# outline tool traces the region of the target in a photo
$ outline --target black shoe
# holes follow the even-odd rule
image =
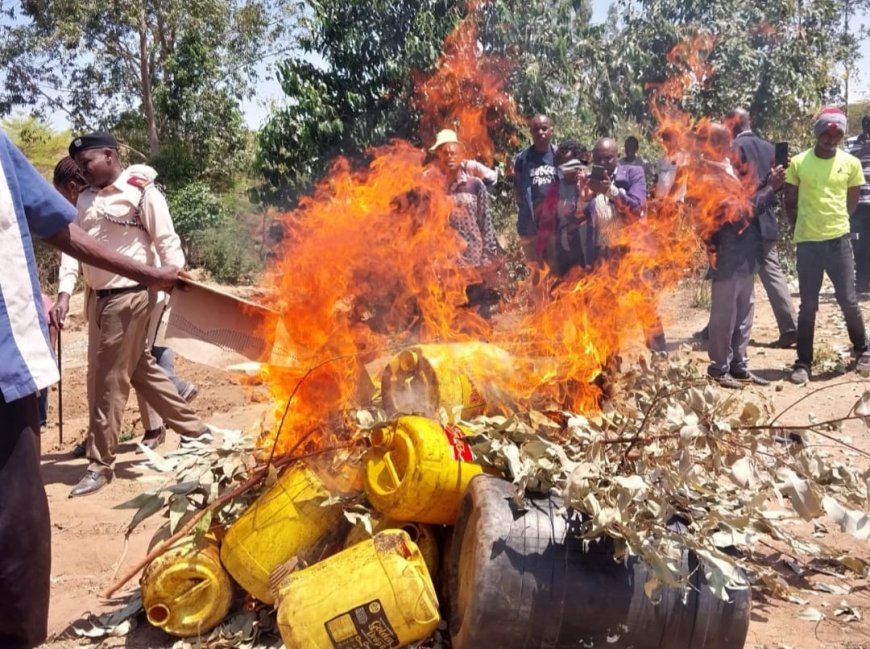
[[[794,347],[797,342],[797,332],[788,332],[781,334],[779,338],[771,343],[769,347],[783,349]]]
[[[71,453],[74,458],[84,458],[86,455],[86,441],[81,441],[76,444]]]
[[[701,331],[695,332],[692,336],[692,340],[697,341],[705,341],[709,340],[709,326],[705,326]]]
[[[730,389],[741,389],[744,385],[727,373],[719,375],[708,374],[708,378],[709,378],[717,383],[722,387]]]
[[[732,370],[730,373],[731,377],[736,380],[742,382],[747,382],[762,386],[766,386],[770,384],[769,381],[755,374],[748,370]]]
[[[71,491],[69,495],[70,498],[92,494],[106,486],[112,479],[113,475],[106,475],[89,470],[85,475]]]
[[[664,333],[658,333],[648,339],[646,344],[649,351],[661,353],[667,352],[667,342]]]
[[[210,428],[206,425],[200,432],[195,435],[181,435],[180,447],[184,447],[191,442],[198,442],[208,444],[213,440],[213,434]]]
[[[166,429],[162,425],[160,428],[147,431],[140,442],[141,445],[153,450],[155,449],[164,443],[166,435]]]

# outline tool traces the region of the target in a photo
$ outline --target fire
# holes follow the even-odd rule
[[[422,111],[420,134],[424,142],[433,141],[435,133],[445,127],[456,130],[468,156],[491,164],[495,154],[491,134],[505,130],[506,126],[521,122],[513,99],[504,92],[506,62],[496,58],[482,55],[479,49],[476,10],[487,0],[470,0],[468,8],[469,14],[446,39],[437,69],[432,75],[417,79],[417,103]]]
[[[351,406],[364,403],[377,391],[378,375],[370,377],[364,366],[415,343],[485,341],[493,344],[463,348],[462,368],[490,405],[508,410],[533,403],[585,412],[599,407],[601,369],[613,364],[620,353],[658,323],[658,299],[664,289],[676,284],[694,264],[703,239],[726,220],[742,219],[749,204],[742,185],[710,178],[696,161],[711,154],[708,121],[696,125],[675,106],[690,85],[702,83],[709,73],[703,55],[713,44],[704,40],[683,45],[672,53],[672,64],[684,71],[652,92],[651,104],[660,124],[658,135],[666,140],[669,153],[683,161],[678,181],[690,186],[685,203],[667,199],[649,203],[646,218],[627,223],[613,244],[625,252],[606,261],[593,272],[559,280],[545,276],[536,290],[550,297],[527,314],[523,304],[511,304],[493,326],[466,307],[465,287],[479,280],[475,272],[459,265],[464,243],[449,224],[451,204],[442,187],[423,175],[425,153],[400,140],[370,152],[366,168],[353,168],[347,160],[337,160],[327,179],[286,218],[288,236],[283,256],[270,277],[281,322],[274,336],[274,355],[263,371],[274,396],[281,434],[266,441],[282,454],[312,433],[315,441],[326,444],[341,426],[340,414]],[[513,101],[504,93],[497,65],[479,51],[473,12],[447,40],[441,63],[435,74],[419,83],[419,105],[427,110],[421,125],[425,142],[440,128],[455,127],[470,153],[490,160],[494,151],[490,134],[517,120]]]

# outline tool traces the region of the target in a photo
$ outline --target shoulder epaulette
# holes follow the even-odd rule
[[[128,179],[128,184],[132,185],[141,189],[143,189],[152,184],[152,181],[146,179],[139,176],[133,176],[131,175]]]

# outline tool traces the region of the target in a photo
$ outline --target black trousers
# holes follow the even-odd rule
[[[836,239],[819,242],[803,242],[797,244],[797,271],[799,283],[800,303],[798,318],[797,365],[810,369],[812,365],[815,321],[824,274],[828,275],[834,287],[836,299],[845,319],[848,335],[856,351],[860,353],[867,349],[865,325],[857,300],[851,242],[849,234]]]
[[[864,292],[870,289],[870,204],[860,204],[850,219],[852,233],[855,237],[852,243],[853,247],[856,276],[855,284],[859,291]]]
[[[43,643],[47,633],[51,557],[49,512],[47,499],[40,473],[40,461],[38,447],[39,422],[37,393],[7,404],[0,395],[0,646],[4,649],[28,649]]]

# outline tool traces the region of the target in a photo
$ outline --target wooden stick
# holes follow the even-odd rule
[[[265,465],[254,469],[250,478],[234,489],[225,493],[206,507],[195,514],[185,525],[164,541],[156,546],[117,581],[101,593],[101,597],[108,599],[138,573],[180,539],[193,529],[196,524],[209,512],[217,509],[227,502],[241,495],[258,483],[267,475],[270,464]],[[354,445],[343,445],[296,456],[288,455],[276,460],[270,465],[279,468],[287,464],[328,452],[352,447]]]
[[[59,327],[57,330],[57,361],[59,374],[58,389],[58,418],[59,440],[59,445],[63,446],[63,383],[62,376],[63,372],[62,363],[62,353],[61,330]]]

